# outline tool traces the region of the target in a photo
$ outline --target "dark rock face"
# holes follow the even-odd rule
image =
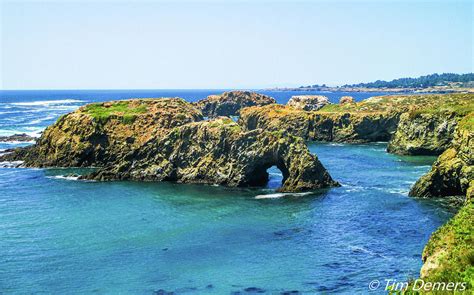
[[[229,186],[257,186],[265,184],[268,180],[267,169],[272,166],[276,166],[282,171],[284,179],[280,191],[292,192],[338,185],[332,179],[316,157],[309,152],[304,142],[301,138],[278,133],[265,132],[261,130],[256,130],[249,132],[243,132],[239,126],[228,118],[219,118],[215,120],[187,124],[173,129],[170,133],[161,140],[152,139],[141,148],[128,155],[118,163],[100,170],[86,177],[90,179],[105,180],[128,179],[147,181],[176,181],[186,183],[194,183],[217,184]]]
[[[248,91],[232,91],[226,92],[220,95],[212,95],[195,103],[196,107],[201,110],[203,115],[212,118],[220,116],[238,116],[242,108],[252,106],[261,106],[276,103],[274,99],[268,96]]]
[[[394,154],[411,155],[439,155],[451,145],[454,135],[458,120],[454,114],[440,114],[424,113],[412,114],[408,112],[401,115],[397,130],[395,133],[388,146],[387,151]]]
[[[37,139],[24,133],[21,134],[16,134],[9,136],[0,136],[0,142],[29,142],[34,141]]]

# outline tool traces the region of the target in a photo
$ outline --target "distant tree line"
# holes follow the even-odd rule
[[[395,79],[391,81],[386,81],[378,80],[374,82],[366,83],[361,83],[349,85],[349,84],[344,85],[341,87],[352,87],[356,88],[360,87],[369,88],[422,88],[434,86],[445,86],[451,83],[456,82],[461,84],[461,86],[466,86],[473,87],[474,81],[474,73],[459,74],[451,73],[447,73],[439,74],[435,73],[430,75],[422,76],[415,78],[403,78]],[[301,86],[298,88],[310,88],[314,89],[323,88],[327,88],[326,84],[319,85],[315,84],[316,85]]]
[[[418,88],[436,86],[444,86],[451,82],[459,82],[464,84],[469,82],[474,81],[474,73],[459,74],[451,73],[447,73],[439,74],[435,73],[430,75],[422,76],[415,78],[403,78],[395,79],[391,81],[386,81],[378,80],[374,82],[366,83],[362,83],[350,85],[345,85],[342,87],[355,87],[378,88]]]

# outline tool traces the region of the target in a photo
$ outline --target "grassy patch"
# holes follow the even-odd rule
[[[146,104],[133,104],[128,101],[122,101],[110,104],[96,103],[87,105],[85,108],[85,112],[92,116],[95,119],[100,122],[105,122],[113,115],[118,116],[125,124],[129,124],[133,123],[137,115],[145,113],[147,110]]]
[[[471,113],[463,118],[459,123],[459,128],[463,130],[467,130],[473,132],[474,132],[474,112]]]

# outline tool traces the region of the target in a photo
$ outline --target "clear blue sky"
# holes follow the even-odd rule
[[[474,67],[473,54],[473,1],[395,2],[324,1],[300,2],[265,1],[239,2],[182,2],[136,1],[132,2],[90,1],[81,4],[67,1],[46,2],[1,1],[1,89],[33,89],[220,88],[255,88],[279,86],[294,86],[321,83],[333,85],[445,72],[472,72]]]

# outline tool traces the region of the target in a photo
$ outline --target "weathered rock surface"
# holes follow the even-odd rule
[[[469,187],[474,180],[474,112],[462,119],[456,131],[452,146],[442,153],[433,165],[430,171],[419,179],[412,188],[410,192],[410,196],[423,198],[453,196],[466,196]]]
[[[0,136],[0,142],[31,142],[36,140],[36,138],[32,136],[23,133],[21,134],[16,134],[8,136]]]
[[[87,177],[89,179],[103,180],[126,179],[149,181],[158,181],[167,180],[188,183],[196,183],[217,184],[229,186],[257,186],[266,183],[268,179],[267,169],[272,166],[277,166],[283,173],[283,183],[280,191],[292,192],[338,185],[332,179],[316,157],[310,153],[304,142],[301,138],[277,132],[265,132],[261,130],[243,132],[239,126],[229,118],[218,118],[211,121],[204,121],[188,124],[175,128],[161,140],[151,139],[141,148],[129,154],[117,164],[100,170]]]
[[[231,91],[229,92],[225,92],[220,95],[212,95],[195,103],[196,107],[201,110],[203,115],[212,118],[220,116],[238,116],[242,108],[253,106],[261,106],[276,103],[276,101],[271,97],[253,92],[247,91]]]
[[[339,101],[339,104],[344,105],[344,104],[348,104],[355,103],[355,101],[353,97],[351,96],[342,96]]]
[[[417,113],[413,114],[408,112],[402,114],[397,129],[390,142],[387,148],[388,152],[396,154],[409,155],[439,155],[451,145],[458,121],[458,119],[454,113],[448,114]]]
[[[46,129],[35,145],[24,148],[15,149],[13,152],[0,157],[0,160],[7,161],[23,160],[26,167],[74,167],[103,166],[119,159],[132,150],[138,147],[151,138],[161,137],[171,128],[203,119],[201,113],[190,104],[179,98],[164,98],[162,99],[142,99],[91,104],[82,107],[76,111],[61,117],[56,123]]]
[[[292,107],[298,109],[306,111],[315,111],[320,109],[325,106],[325,105],[330,104],[329,100],[326,96],[318,95],[299,95],[297,96],[292,96],[288,102],[287,105]]]

